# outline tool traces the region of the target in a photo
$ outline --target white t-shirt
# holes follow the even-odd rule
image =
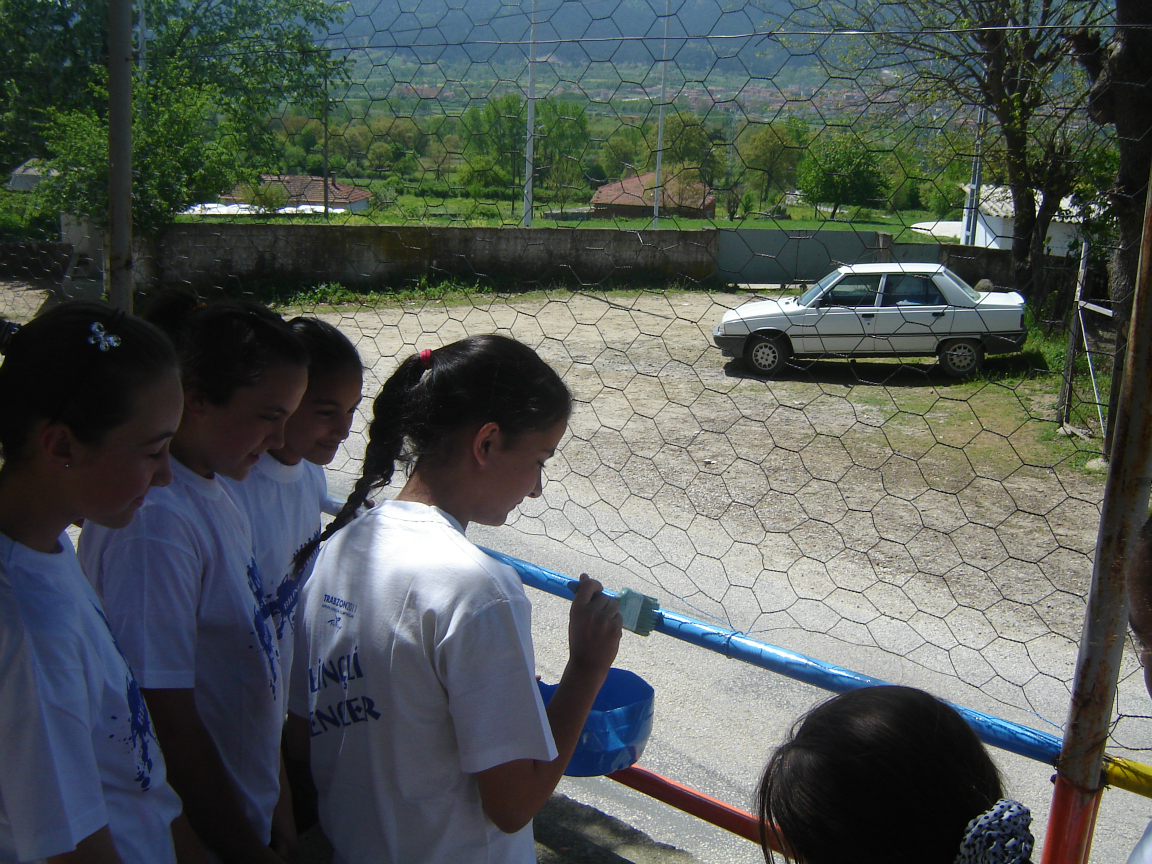
[[[38,553],[0,534],[0,567],[11,582],[39,673],[40,699],[51,744],[39,755],[47,765],[26,775],[9,760],[22,759],[24,754],[5,752],[3,773],[23,780],[23,794],[38,798],[42,793],[54,797],[53,775],[65,779],[63,789],[71,846],[107,824],[124,864],[175,864],[171,822],[181,813],[181,801],[166,781],[164,760],[152,729],[148,711],[130,667],[116,645],[96,595],[82,573],[67,534],[60,536],[60,553]]]
[[[285,465],[265,452],[244,481],[223,480],[235,500],[245,509],[251,525],[257,567],[262,579],[265,600],[272,614],[282,667],[285,671],[285,686],[289,685],[287,674],[292,665],[293,633],[299,590],[310,573],[314,558],[308,561],[297,578],[295,574],[294,556],[305,544],[319,536],[321,524],[321,506],[327,495],[324,469],[305,460],[295,465]]]
[[[194,689],[196,707],[242,800],[247,818],[265,843],[270,837],[271,816],[279,795],[279,745],[284,716],[285,690],[272,618],[253,556],[249,519],[218,479],[205,479],[172,459],[173,483],[152,491],[128,527],[116,531],[89,524],[84,527],[78,548],[85,573],[102,595],[111,627],[144,689]]]
[[[557,754],[535,677],[530,625],[531,607],[517,574],[468,543],[456,522],[440,510],[419,504],[387,501],[339,531],[322,549],[299,604],[290,710],[311,722],[311,766],[318,790],[321,824],[336,849],[336,864],[521,864],[536,861],[531,824],[515,834],[503,834],[484,814],[474,773],[517,759],[553,760]]]
[[[1136,846],[1127,860],[1127,864],[1152,864],[1152,823],[1150,823]]]

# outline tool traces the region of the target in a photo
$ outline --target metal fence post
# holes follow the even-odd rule
[[[1073,383],[1075,361],[1081,337],[1082,319],[1083,311],[1081,305],[1087,275],[1089,251],[1088,242],[1082,241],[1081,258],[1072,310],[1072,316],[1068,332],[1068,339],[1061,392],[1058,403],[1061,408],[1062,425],[1066,425],[1070,422],[1072,409]]]
[[[1041,864],[1085,864],[1089,855],[1096,813],[1103,788],[1103,756],[1115,701],[1118,672],[1125,642],[1128,608],[1124,579],[1124,565],[1130,539],[1140,526],[1148,503],[1152,441],[1152,387],[1146,374],[1152,363],[1152,209],[1150,197],[1146,210],[1130,327],[1125,373],[1115,420],[1115,434],[1104,495],[1092,577],[1070,705]]]
[[[109,80],[109,196],[108,265],[105,284],[110,302],[127,313],[132,311],[133,280],[131,247],[132,239],[132,140],[131,133],[132,111],[132,0],[109,0]]]

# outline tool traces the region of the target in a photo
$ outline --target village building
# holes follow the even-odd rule
[[[605,184],[597,189],[591,200],[592,218],[643,218],[652,216],[655,197],[656,176],[654,171]],[[683,175],[671,174],[662,183],[660,206],[660,216],[714,219],[716,199],[712,189],[701,182],[688,179]]]
[[[319,176],[301,175],[284,175],[262,174],[261,187],[282,187],[285,197],[284,209],[306,212],[323,209],[325,202],[331,211],[356,212],[368,208],[372,196],[368,190]],[[250,186],[242,184],[236,187],[228,194],[221,196],[220,201],[225,204],[246,204],[250,196]],[[325,187],[327,183],[327,203],[325,199]]]

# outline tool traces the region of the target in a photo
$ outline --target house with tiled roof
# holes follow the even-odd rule
[[[597,189],[591,200],[593,218],[639,218],[652,216],[655,197],[656,176],[654,171],[605,184]],[[684,174],[666,176],[662,184],[660,215],[690,218],[714,218],[716,200],[712,189],[701,182],[688,179]]]
[[[368,190],[319,176],[301,175],[284,175],[262,174],[260,186],[280,186],[286,195],[285,207],[322,207],[325,203],[325,182],[328,187],[327,203],[330,209],[357,212],[368,207],[372,196]],[[243,183],[219,199],[226,204],[246,203],[250,192],[250,187]]]

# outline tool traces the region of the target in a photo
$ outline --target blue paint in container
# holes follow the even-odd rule
[[[583,729],[575,751],[564,773],[568,776],[584,777],[605,775],[630,766],[640,759],[652,729],[654,705],[654,689],[638,675],[624,669],[612,668],[599,692]],[[543,700],[546,706],[557,686],[538,682]]]

